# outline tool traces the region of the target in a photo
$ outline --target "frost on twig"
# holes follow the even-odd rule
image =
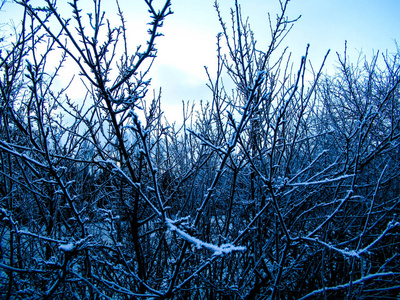
[[[388,223],[387,227],[377,238],[364,248],[357,251],[358,250],[339,249],[341,248],[336,247],[329,243],[322,241],[317,238],[302,237],[302,240],[309,242],[319,243],[320,244],[326,247],[331,250],[341,253],[344,256],[352,257],[356,258],[361,259],[361,255],[365,253],[367,254],[370,253],[369,249],[370,249],[376,244],[392,229],[400,225],[400,223],[398,222],[392,221]]]
[[[300,299],[300,300],[305,299],[307,299],[311,297],[315,297],[316,295],[321,294],[328,291],[335,291],[344,289],[348,288],[351,284],[356,285],[361,284],[366,281],[368,280],[372,280],[376,278],[388,276],[393,276],[396,274],[392,272],[383,272],[385,273],[380,273],[370,274],[352,282],[352,283],[349,282],[341,285],[339,285],[332,287],[326,287],[322,289],[316,290],[308,294],[301,298]]]
[[[88,236],[82,239],[73,242],[60,244],[58,247],[60,251],[67,252],[73,252],[73,251],[82,249],[83,246],[86,245],[88,240],[92,238],[92,235],[88,235]]]
[[[180,229],[176,226],[174,221],[170,219],[167,218],[166,221],[167,226],[169,230],[177,233],[180,237],[196,246],[197,250],[198,249],[204,248],[214,252],[213,256],[221,256],[232,253],[233,252],[242,251],[246,251],[246,247],[242,246],[235,246],[231,244],[224,244],[220,246],[217,246],[213,244],[201,241],[200,239],[194,237]]]

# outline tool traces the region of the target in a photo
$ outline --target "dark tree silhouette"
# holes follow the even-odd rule
[[[253,299],[375,298],[397,299],[399,285],[399,210],[400,114],[399,91],[400,73],[399,54],[380,54],[353,66],[346,51],[337,55],[338,67],[334,75],[323,74],[324,59],[319,70],[314,70],[308,60],[308,46],[303,57],[293,59],[281,46],[295,21],[285,17],[289,1],[280,1],[281,10],[275,21],[269,19],[271,35],[268,48],[258,49],[249,24],[243,18],[237,1],[231,11],[230,26],[226,24],[217,2],[215,6],[222,30],[217,39],[217,72],[209,75],[210,99],[193,108],[183,103],[183,124],[179,127],[163,117],[161,91],[149,97],[150,82],[149,71],[157,55],[156,42],[161,36],[163,23],[172,14],[170,0],[161,2],[145,0],[150,20],[148,41],[131,53],[122,3],[115,2],[120,22],[116,27],[107,19],[99,1],[94,1],[92,12],[84,12],[77,0],[69,2],[69,11],[48,0],[37,6],[35,1],[20,0],[1,4],[22,8],[21,22],[11,35],[0,40],[0,296],[6,299]],[[70,83],[64,84],[58,78],[66,67],[73,66]],[[83,89],[79,99],[73,99],[67,94],[74,89]],[[314,75],[312,80],[306,80],[306,73]],[[229,92],[225,85],[235,87]]]

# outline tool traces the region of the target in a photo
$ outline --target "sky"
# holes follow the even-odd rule
[[[282,45],[292,52],[292,58],[294,63],[300,62],[301,56],[304,55],[307,44],[310,44],[309,57],[315,69],[320,66],[327,51],[331,49],[326,66],[328,72],[333,72],[337,57],[336,52],[343,54],[346,40],[349,55],[355,62],[361,53],[369,58],[378,51],[396,52],[396,45],[395,41],[400,39],[400,0],[292,0],[289,4],[287,14],[290,19],[294,19],[301,15]],[[221,30],[212,0],[194,1],[172,0],[172,9],[175,13],[167,18],[163,29],[164,37],[157,43],[159,51],[158,57],[153,70],[153,84],[162,86],[163,100],[163,105],[166,115],[178,118],[176,114],[181,111],[182,100],[188,101],[210,100],[211,93],[206,86],[207,77],[203,66],[208,66],[211,72],[215,71],[216,57],[216,36]],[[273,20],[279,11],[278,0],[248,0],[240,2],[243,16],[248,16],[259,47],[265,50],[270,41],[268,18],[268,11]],[[219,0],[219,4],[225,21],[229,26],[230,22],[229,8],[234,6],[234,1]]]
[[[305,54],[306,45],[310,44],[309,57],[315,68],[320,65],[327,51],[331,50],[327,64],[331,71],[337,57],[336,52],[343,53],[345,40],[352,59],[356,60],[361,51],[368,58],[378,51],[396,52],[395,41],[400,39],[400,0],[290,0],[287,12],[288,19],[294,19],[301,15],[282,45],[280,51],[287,46],[292,55],[293,63],[300,62],[301,56]],[[193,101],[197,103],[201,100],[211,100],[211,93],[206,86],[208,80],[204,68],[208,66],[211,74],[215,74],[216,56],[216,36],[221,31],[214,5],[214,0],[172,0],[173,15],[168,16],[161,31],[165,35],[157,40],[158,55],[151,72],[153,89],[157,91],[162,87],[162,107],[168,119],[172,122],[181,120],[182,101]],[[279,0],[240,0],[243,17],[248,17],[259,48],[265,50],[270,41],[268,19],[268,11],[273,20],[279,11]],[[127,22],[129,42],[133,45],[145,42],[148,36],[146,32],[149,19],[146,6],[142,0],[119,0]],[[230,22],[229,8],[234,6],[234,0],[218,0],[225,21],[229,28]],[[112,19],[116,17],[114,1],[103,1],[103,7],[108,18]],[[7,5],[3,9],[0,16],[4,21],[4,16],[12,18],[16,6]],[[81,0],[82,8],[90,7],[92,1]],[[163,0],[154,0],[155,6],[162,7]],[[62,12],[66,11],[63,6],[67,1],[58,1]]]

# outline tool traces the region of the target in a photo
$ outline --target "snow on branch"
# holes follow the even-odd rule
[[[389,222],[386,229],[370,244],[364,248],[359,250],[358,253],[361,254],[365,252],[366,253],[368,253],[370,248],[371,248],[376,244],[392,229],[400,225],[400,222],[396,222],[393,220]]]
[[[329,243],[322,241],[317,238],[302,237],[301,239],[308,242],[312,242],[320,244],[326,247],[331,250],[333,250],[342,254],[342,255],[356,258],[361,259],[361,254],[366,253],[368,254],[370,249],[382,239],[389,231],[395,227],[399,226],[400,224],[399,222],[392,221],[388,223],[387,227],[372,243],[368,245],[364,248],[357,251],[355,250],[341,249],[336,247]]]
[[[325,184],[338,181],[349,178],[354,177],[354,175],[352,174],[350,175],[346,175],[340,176],[333,178],[328,178],[324,180],[317,181],[313,181],[294,183],[289,183],[288,186],[301,186],[312,185],[321,184]]]
[[[175,225],[176,221],[174,221],[168,218],[166,218],[166,223],[169,230],[177,233],[180,237],[196,246],[197,250],[198,249],[204,248],[214,252],[214,256],[221,256],[232,253],[232,252],[241,251],[246,251],[246,247],[242,246],[235,246],[231,244],[224,244],[220,246],[217,246],[213,244],[201,241],[201,240],[192,236],[180,229]]]
[[[212,149],[216,151],[220,152],[223,154],[227,155],[227,151],[221,146],[217,146],[212,143],[212,141],[211,141],[205,137],[199,134],[190,129],[188,129],[186,130],[200,140],[203,144],[203,145],[208,146]]]
[[[307,241],[307,242],[311,242],[318,243],[326,247],[331,250],[333,250],[340,253],[344,256],[354,257],[356,258],[360,258],[360,256],[358,252],[354,250],[342,249],[336,247],[329,243],[327,243],[318,239],[319,238],[313,238],[303,237],[300,239]]]
[[[73,251],[82,249],[82,247],[86,245],[89,239],[90,239],[94,236],[90,235],[88,235],[88,236],[84,238],[77,241],[72,242],[68,243],[63,242],[63,243],[58,246],[59,250],[65,252],[71,252]]]
[[[327,291],[332,291],[344,289],[348,288],[351,284],[353,285],[357,285],[362,283],[365,281],[374,279],[380,277],[397,275],[400,273],[386,272],[384,273],[380,273],[370,274],[359,279],[345,284],[339,285],[332,287],[326,287],[322,289],[316,290],[300,298],[300,300],[306,299],[312,297],[314,297],[319,294],[323,293]]]

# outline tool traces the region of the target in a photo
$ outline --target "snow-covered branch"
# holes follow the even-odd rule
[[[326,292],[332,291],[336,291],[348,288],[351,285],[358,285],[363,283],[366,281],[376,279],[376,278],[399,275],[400,273],[387,272],[384,272],[380,273],[370,274],[352,282],[349,282],[344,284],[331,287],[327,287],[320,289],[314,291],[306,295],[299,299],[300,300],[307,299],[311,297],[315,297]]]
[[[241,252],[246,251],[246,247],[240,246],[235,246],[231,244],[223,244],[219,246],[210,243],[204,242],[199,239],[192,236],[181,229],[180,229],[174,224],[177,222],[167,218],[166,220],[166,224],[169,230],[176,233],[183,239],[195,246],[198,250],[204,248],[208,250],[212,251],[214,256],[223,256],[229,254],[233,252]]]

